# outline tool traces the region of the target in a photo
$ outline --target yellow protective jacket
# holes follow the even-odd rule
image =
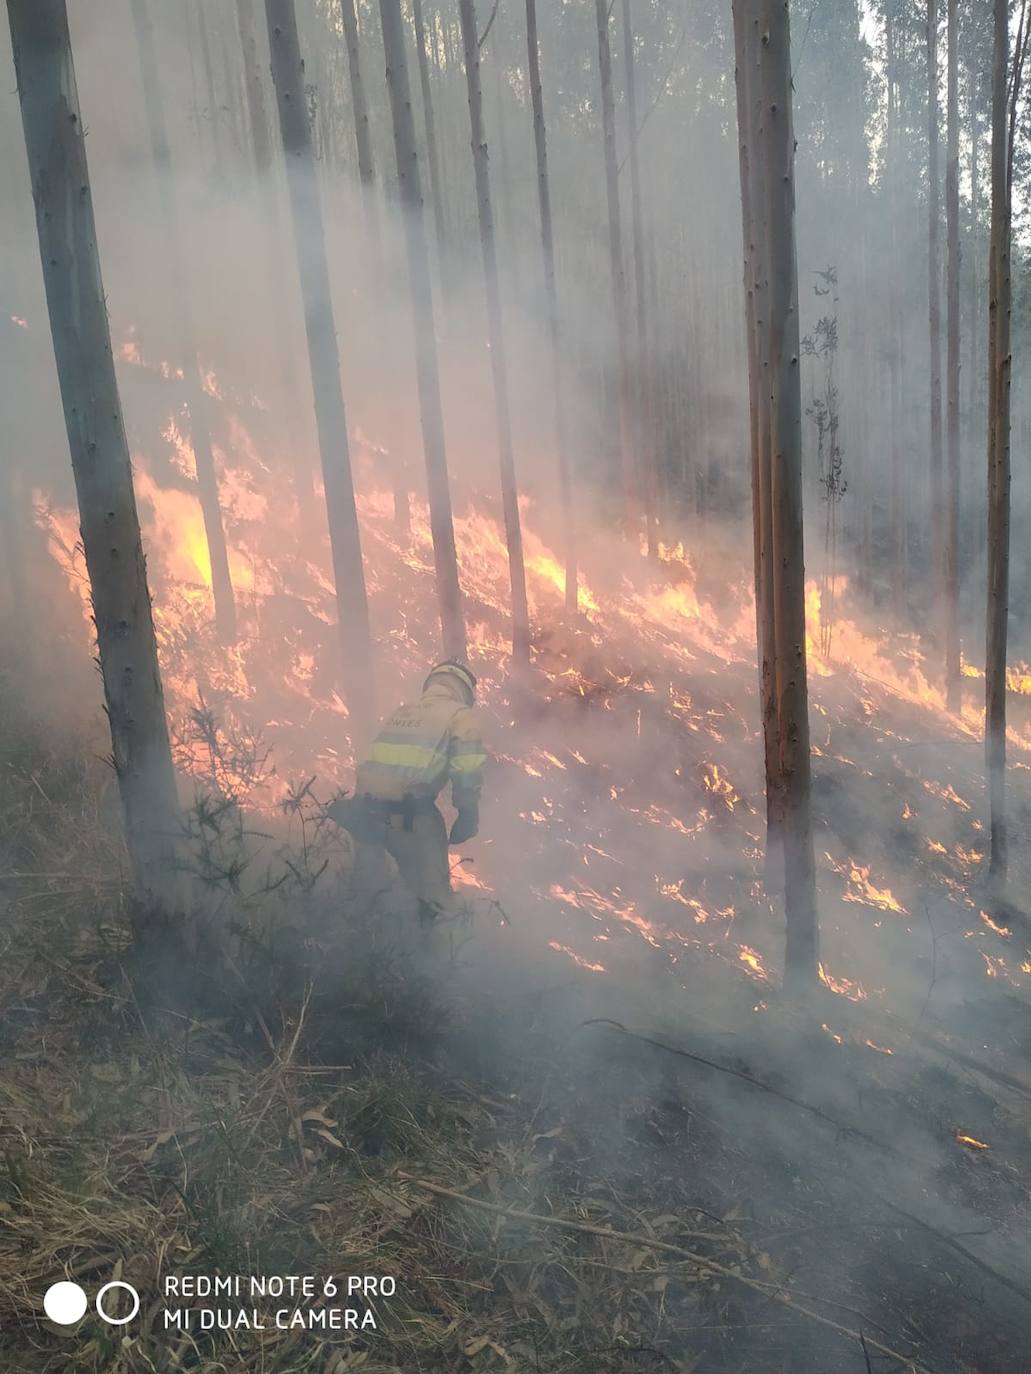
[[[452,800],[458,810],[478,803],[486,757],[478,713],[463,703],[459,686],[439,678],[430,683],[418,702],[400,705],[385,722],[358,771],[356,793],[390,801],[400,800],[407,794],[422,800],[433,800],[450,780],[452,787]]]

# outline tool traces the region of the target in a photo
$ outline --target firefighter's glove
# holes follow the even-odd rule
[[[450,831],[449,842],[452,846],[460,845],[476,836],[479,828],[479,819],[478,806],[474,804],[460,809]]]

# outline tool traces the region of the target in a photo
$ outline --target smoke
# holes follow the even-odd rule
[[[943,1115],[958,1084],[932,1091],[928,1066],[903,1061],[914,1023],[984,1044],[990,993],[1023,998],[1030,972],[1022,922],[999,934],[982,913],[973,880],[984,851],[981,754],[973,685],[964,716],[946,719],[926,640],[900,632],[891,605],[922,627],[932,603],[927,466],[927,269],[919,63],[911,54],[899,167],[888,177],[882,64],[858,43],[859,8],[818,6],[794,32],[801,333],[834,313],[845,491],[835,560],[825,547],[814,421],[806,418],[809,565],[838,594],[828,642],[810,605],[812,709],[826,1023],[799,1027],[778,1003],[781,875],[763,869],[765,812],[756,686],[738,176],[727,5],[642,7],[639,64],[650,315],[673,534],[657,568],[615,538],[620,453],[592,6],[540,6],[562,327],[562,372],[584,580],[581,620],[563,619],[552,378],[538,236],[536,181],[519,7],[501,6],[484,55],[485,108],[538,665],[529,690],[507,677],[506,567],[498,517],[497,446],[463,86],[456,72],[433,73],[449,239],[431,245],[447,442],[474,664],[483,681],[492,756],[481,838],[456,857],[456,883],[477,914],[457,968],[433,965],[476,1010],[456,1051],[477,1068],[519,1075],[525,1042],[566,1056],[545,1087],[555,1111],[577,1073],[593,1106],[680,1098],[724,1140],[763,1141],[769,1173],[742,1183],[758,1215],[811,1188],[835,1220],[890,1183],[893,1202],[953,1232],[977,1222],[949,1192],[959,1127],[987,1128]],[[275,807],[287,779],[316,776],[323,796],[352,779],[323,513],[293,235],[281,173],[271,85],[264,86],[277,170],[255,175],[231,7],[207,8],[206,57],[193,10],[154,6],[196,350],[207,373],[231,564],[246,630],[230,651],[214,642],[182,396],[164,223],[150,154],[138,59],[126,6],[71,4],[72,33],[104,274],[171,708],[181,741],[199,699],[228,726],[270,742],[275,769],[243,801],[283,838]],[[396,462],[421,500],[422,454],[406,264],[375,6],[362,6],[363,59],[378,180],[374,244],[355,170],[345,51],[325,7],[300,6],[343,383],[353,447],[384,712],[415,687],[438,648],[430,541],[421,505],[412,542],[397,539],[389,495]],[[90,708],[93,739],[103,741],[67,462],[13,81],[0,97],[3,265],[0,394],[33,624],[62,647],[36,665],[6,655],[5,673],[52,718]],[[979,664],[983,387],[964,375],[964,652]],[[824,1112],[823,1119],[717,1071],[582,1023],[608,1017],[676,1045],[683,1039]],[[982,353],[984,260],[974,258],[965,333],[964,368],[976,373]],[[853,1237],[841,1266],[860,1287],[876,1286],[876,1245]],[[618,1175],[636,1123],[620,1108],[599,1140]],[[910,579],[899,590],[889,557],[895,532],[908,544]],[[1028,720],[1014,708],[1022,807]],[[1026,473],[1016,476],[1014,526],[1029,513]],[[804,402],[821,386],[820,364],[803,360]],[[628,265],[633,242],[624,168],[623,234]],[[1029,417],[1015,387],[1015,433],[1025,434]],[[11,603],[12,634],[27,610]],[[1028,572],[1017,546],[1014,583]]]

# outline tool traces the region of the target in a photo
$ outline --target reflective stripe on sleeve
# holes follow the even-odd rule
[[[482,770],[487,760],[486,754],[482,752],[453,753],[450,762],[450,769],[453,774],[469,774],[476,773]]]

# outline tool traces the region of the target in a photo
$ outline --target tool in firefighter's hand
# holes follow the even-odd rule
[[[460,809],[450,831],[449,842],[452,846],[459,845],[475,837],[479,828],[479,819],[478,806],[472,805]]]

